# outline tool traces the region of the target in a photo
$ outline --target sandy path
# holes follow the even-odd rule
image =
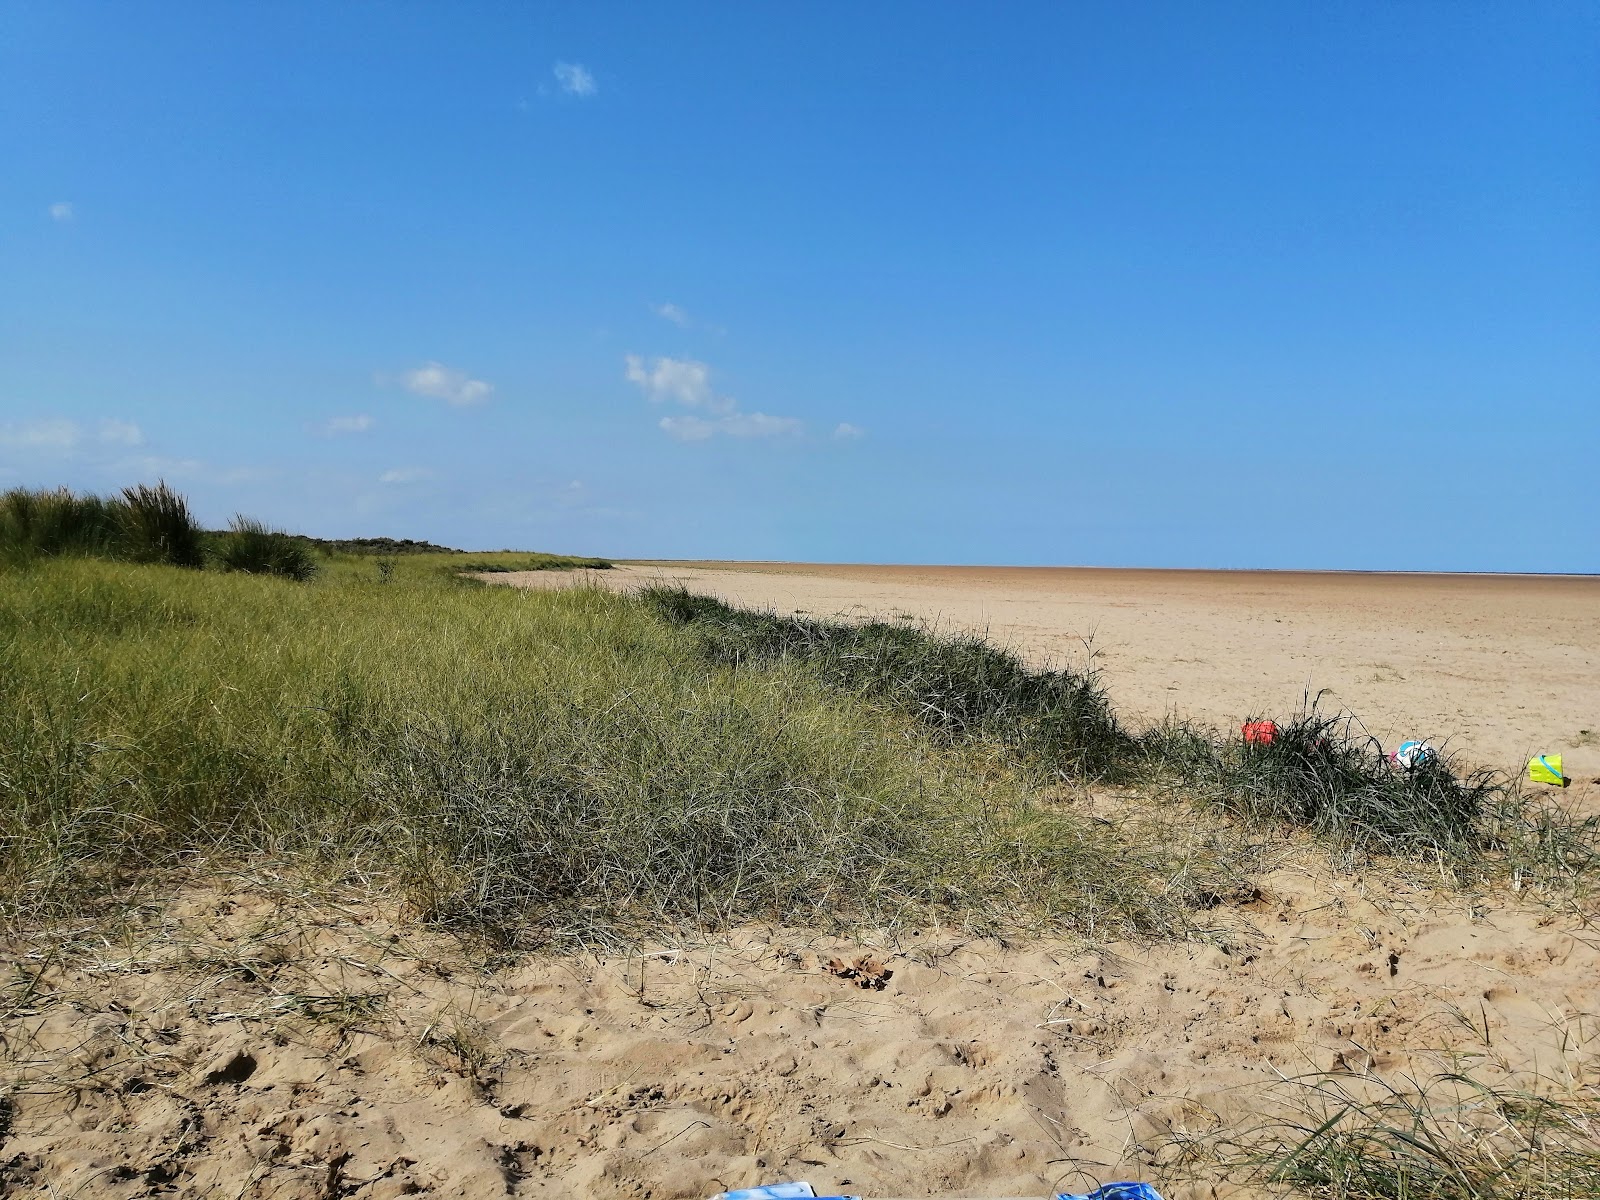
[[[1224,728],[1252,715],[1292,713],[1307,691],[1330,690],[1329,702],[1354,712],[1389,746],[1409,736],[1445,738],[1477,760],[1514,770],[1532,753],[1563,753],[1568,774],[1586,783],[1600,775],[1600,577],[1464,576],[1013,568],[674,563],[624,566],[610,572],[538,573],[490,577],[522,586],[564,586],[580,578],[623,588],[654,580],[676,580],[742,605],[823,615],[907,613],[949,628],[983,631],[1038,661],[1084,662],[1086,637],[1121,710],[1147,721],[1171,711]]]

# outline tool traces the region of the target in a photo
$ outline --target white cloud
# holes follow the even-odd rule
[[[703,362],[659,357],[648,363],[639,355],[625,355],[625,379],[639,387],[652,404],[671,400],[686,408],[701,410],[707,415],[692,414],[667,416],[660,419],[657,425],[670,435],[682,441],[702,441],[719,434],[739,438],[765,437],[800,434],[804,423],[794,418],[742,412],[734,398],[715,394],[710,383],[711,369]]]
[[[82,438],[82,430],[75,421],[56,419],[0,425],[0,446],[25,449],[50,450],[62,452],[72,450]]]
[[[803,422],[796,418],[774,416],[759,412],[746,414],[737,412],[718,420],[720,431],[734,437],[762,437],[798,434],[803,430]]]
[[[651,401],[656,403],[673,400],[687,407],[696,408],[702,407],[719,412],[731,411],[736,405],[730,398],[715,396],[710,386],[710,368],[704,362],[658,357],[647,366],[642,357],[630,354],[625,357],[625,378],[640,387]]]
[[[583,97],[593,96],[598,89],[593,75],[582,64],[557,62],[553,69],[553,74],[562,91],[567,94]]]
[[[466,371],[431,361],[420,366],[403,372],[400,377],[401,386],[417,395],[444,400],[453,406],[468,406],[486,401],[494,390],[493,385],[485,381],[471,378]]]
[[[678,305],[669,302],[651,306],[653,312],[658,316],[682,328],[688,328],[692,323],[688,313]]]
[[[320,427],[324,435],[331,436],[367,432],[377,423],[370,415],[362,414],[358,415],[332,417]]]
[[[49,206],[48,211],[50,218],[59,223],[67,223],[73,221],[75,213],[73,203],[66,201],[56,201]]]
[[[102,419],[99,425],[99,440],[103,443],[131,446],[143,445],[145,439],[141,428],[136,424],[113,419]]]
[[[837,425],[833,431],[832,437],[837,440],[852,440],[864,437],[866,432],[863,428],[844,421]]]
[[[86,432],[78,422],[65,419],[47,419],[38,421],[0,425],[0,446],[66,452],[76,449],[86,438]],[[143,431],[135,423],[103,418],[98,424],[96,438],[100,443],[130,447],[144,444]]]
[[[379,475],[379,482],[392,485],[400,485],[423,481],[433,477],[434,472],[426,468],[414,467],[393,468]]]

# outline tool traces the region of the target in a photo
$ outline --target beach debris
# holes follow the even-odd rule
[[[804,1182],[786,1182],[724,1192],[712,1197],[711,1200],[812,1200],[855,1200],[855,1198],[835,1197],[818,1197],[811,1184]]]
[[[724,1192],[713,1196],[709,1200],[814,1200],[860,1200],[860,1197],[830,1196],[819,1196],[808,1182],[788,1182]],[[1162,1200],[1161,1195],[1150,1185],[1139,1182],[1117,1182],[1103,1185],[1088,1193],[1057,1193],[1053,1200]]]
[[[1275,722],[1268,720],[1262,721],[1250,721],[1243,724],[1241,730],[1245,743],[1255,745],[1270,745],[1275,739],[1279,731],[1279,726]]]
[[[1564,775],[1562,755],[1538,755],[1528,761],[1528,777],[1531,781],[1561,787],[1567,786],[1571,781]]]
[[[1054,1200],[1162,1200],[1160,1194],[1150,1185],[1140,1182],[1117,1182],[1103,1185],[1088,1193],[1058,1193]]]
[[[1437,753],[1430,743],[1424,741],[1408,740],[1401,743],[1397,749],[1391,753],[1389,757],[1392,764],[1409,770],[1433,761],[1437,758]]]
[[[824,969],[836,977],[854,982],[858,987],[868,990],[883,990],[894,972],[870,956],[859,956],[850,962],[836,957],[829,960]]]

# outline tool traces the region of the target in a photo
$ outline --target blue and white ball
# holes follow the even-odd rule
[[[1433,760],[1436,756],[1434,749],[1430,744],[1424,741],[1409,740],[1400,744],[1392,757],[1396,765],[1407,769],[1411,769]]]

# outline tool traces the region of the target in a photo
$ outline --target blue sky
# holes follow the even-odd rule
[[[1600,7],[1591,3],[828,4],[4,3],[0,25],[0,483],[107,489],[163,475],[215,526],[240,510],[297,531],[646,557],[1369,569],[1600,571],[1600,71]]]

